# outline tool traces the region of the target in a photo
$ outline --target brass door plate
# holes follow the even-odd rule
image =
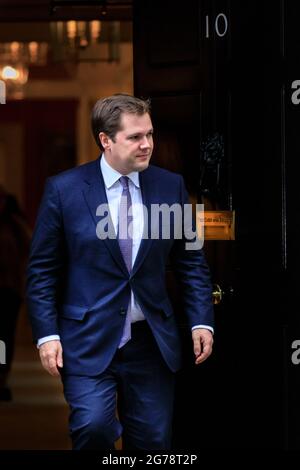
[[[203,222],[202,218],[204,217],[204,240],[235,240],[235,211],[204,211],[204,212],[197,214],[197,232],[200,239],[203,234]]]

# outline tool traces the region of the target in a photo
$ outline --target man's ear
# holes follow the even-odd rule
[[[104,150],[108,150],[110,149],[110,145],[111,141],[109,137],[104,132],[100,132],[99,135],[99,139],[101,143]]]

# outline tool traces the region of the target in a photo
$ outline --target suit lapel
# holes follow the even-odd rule
[[[147,220],[144,220],[144,233],[136,258],[135,262],[132,269],[132,275],[134,275],[138,269],[139,269],[148,253],[152,243],[151,234],[151,205],[155,203],[160,203],[157,199],[157,186],[151,175],[150,168],[140,173],[140,182],[142,197],[143,204],[147,210],[146,216]]]
[[[85,167],[85,172],[84,179],[86,184],[83,190],[84,197],[96,226],[105,217],[107,217],[107,214],[100,215],[96,215],[98,207],[102,204],[106,204],[108,208],[108,203],[106,194],[104,181],[100,167],[100,158]],[[115,261],[124,272],[128,274],[128,273],[122,254],[120,250],[118,240],[116,238],[106,238],[102,240]],[[109,211],[108,216],[109,222],[113,228],[113,225]]]

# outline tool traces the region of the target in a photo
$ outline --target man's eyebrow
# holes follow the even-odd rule
[[[133,132],[129,134],[128,133],[128,137],[131,137],[137,135],[143,135],[144,133],[142,132]],[[154,129],[152,128],[148,130],[145,134],[153,133]]]

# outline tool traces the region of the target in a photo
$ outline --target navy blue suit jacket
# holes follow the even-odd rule
[[[171,370],[178,370],[181,363],[180,341],[175,317],[166,291],[165,280],[165,269],[168,258],[172,260],[176,272],[180,277],[184,307],[190,327],[198,324],[213,325],[212,293],[208,268],[201,250],[185,251],[185,238],[175,240],[171,230],[171,239],[142,239],[132,271],[128,273],[116,239],[100,240],[96,234],[96,226],[101,218],[96,215],[97,206],[107,201],[104,183],[98,160],[67,171],[48,179],[34,232],[28,269],[27,294],[34,340],[53,334],[60,334],[63,349],[65,373],[95,375],[101,373],[109,364],[119,345],[132,289],[150,326],[164,359]],[[150,204],[189,203],[182,176],[151,165],[139,175],[143,202],[150,213]]]

